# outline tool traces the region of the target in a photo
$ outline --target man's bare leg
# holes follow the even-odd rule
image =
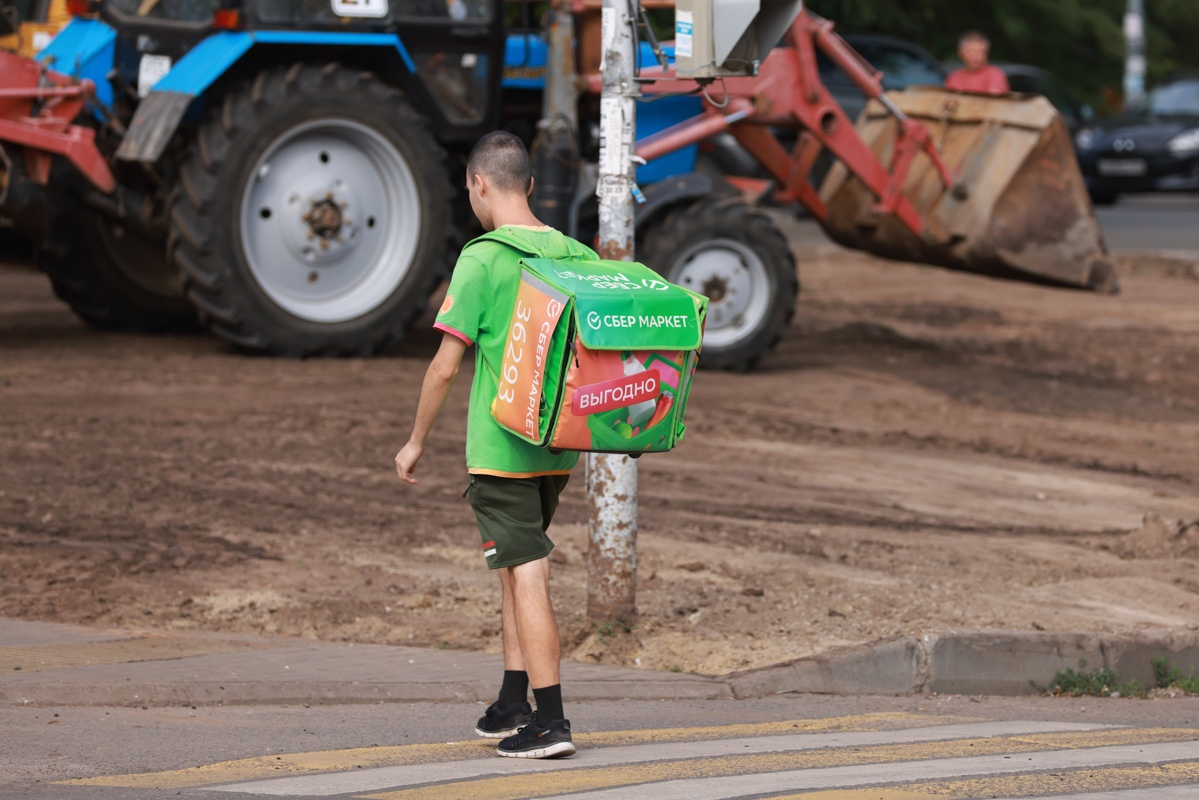
[[[548,557],[507,569],[520,648],[537,706],[534,723],[499,743],[497,751],[502,757],[551,758],[573,755],[576,751],[571,736],[570,723],[565,718],[559,681],[560,649],[558,630],[549,591],[549,570]]]
[[[509,568],[497,569],[502,585],[501,621],[501,631],[505,670],[514,671],[527,671],[524,657],[521,649],[515,609],[515,602]]]
[[[519,653],[533,690],[559,684],[560,646],[558,630],[549,591],[549,558],[542,558],[506,569],[508,576],[507,586],[511,587],[516,631],[519,643]],[[508,625],[504,624],[505,664],[508,669]]]
[[[500,738],[508,736],[533,720],[527,702],[529,685],[524,656],[521,648],[516,613],[516,602],[509,570],[501,567],[498,571],[502,589],[501,612],[501,631],[504,654],[504,676],[497,700],[488,709],[476,726],[476,734],[490,738]]]

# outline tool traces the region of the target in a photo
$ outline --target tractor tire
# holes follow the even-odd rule
[[[140,332],[161,332],[197,329],[196,313],[185,297],[182,279],[168,261],[164,244],[144,237],[133,229],[84,206],[74,197],[65,193],[51,195],[45,238],[37,252],[36,263],[50,279],[54,292],[85,322],[99,329]]]
[[[785,238],[768,217],[739,199],[707,197],[692,204],[679,205],[642,232],[637,249],[638,259],[669,281],[710,297],[700,367],[741,371],[747,371],[772,350],[791,325],[799,289],[795,261]]]
[[[452,222],[451,194],[443,152],[403,94],[372,76],[334,63],[322,66],[301,63],[260,73],[251,83],[230,93],[198,130],[171,201],[168,251],[186,280],[187,295],[211,330],[244,351],[292,357],[370,355],[401,337],[423,311],[444,272]]]

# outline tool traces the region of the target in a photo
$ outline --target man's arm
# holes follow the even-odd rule
[[[423,454],[425,441],[440,413],[447,399],[459,369],[461,360],[468,344],[456,335],[445,333],[438,351],[429,366],[423,381],[415,419],[409,439],[395,458],[397,474],[404,483],[414,484],[418,482],[412,475],[416,464]]]

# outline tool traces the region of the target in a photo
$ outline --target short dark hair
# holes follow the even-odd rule
[[[470,153],[467,165],[468,180],[478,173],[488,178],[498,191],[509,193],[527,193],[531,185],[532,169],[528,152],[520,138],[507,131],[495,131],[485,135],[475,144]]]
[[[982,31],[975,29],[971,29],[960,35],[959,42],[959,47],[965,44],[969,41],[981,41],[985,46],[989,48],[990,42],[988,38]]]

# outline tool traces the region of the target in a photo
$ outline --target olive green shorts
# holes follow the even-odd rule
[[[530,478],[510,478],[476,474],[471,476],[468,495],[478,522],[484,554],[489,568],[511,567],[548,556],[555,546],[546,533],[559,503],[559,496],[569,480],[568,474],[539,476]]]

